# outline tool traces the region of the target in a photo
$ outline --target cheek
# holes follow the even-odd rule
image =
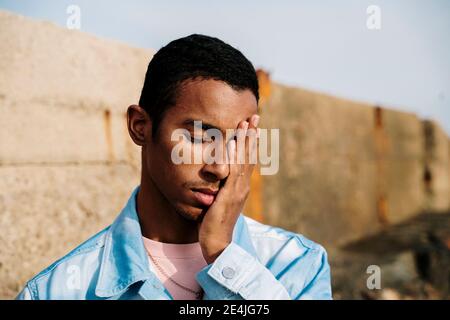
[[[166,193],[173,194],[179,193],[184,184],[188,182],[198,181],[198,173],[201,169],[201,165],[195,164],[175,164],[172,160],[171,156],[173,147],[178,143],[176,142],[171,142],[163,145],[154,146],[148,153],[148,168],[155,181],[163,188],[164,186]],[[185,143],[186,150],[192,150],[191,143],[189,142],[182,142]]]

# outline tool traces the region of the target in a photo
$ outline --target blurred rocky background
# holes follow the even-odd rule
[[[261,128],[280,128],[280,167],[277,175],[261,176],[258,169],[252,178],[252,190],[244,212],[250,217],[300,233],[325,246],[329,254],[335,299],[448,299],[450,282],[450,153],[448,137],[437,122],[419,118],[413,114],[392,110],[387,106],[375,106],[273,83],[267,71],[259,70],[261,97]],[[126,106],[138,102],[147,66],[153,52],[98,38],[78,31],[65,29],[46,22],[39,22],[0,10],[0,298],[13,298],[28,279],[91,235],[110,224],[121,209],[133,188],[139,183],[140,151],[128,136],[125,119]],[[377,270],[380,284],[372,288]]]

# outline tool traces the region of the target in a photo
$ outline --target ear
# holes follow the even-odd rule
[[[137,105],[130,105],[127,110],[127,121],[128,131],[131,138],[136,144],[140,146],[144,146],[151,138],[152,130],[152,122],[149,116],[145,110],[141,107]]]

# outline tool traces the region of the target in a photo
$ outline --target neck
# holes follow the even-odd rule
[[[149,239],[165,243],[182,244],[198,242],[198,231],[196,222],[187,220],[175,211],[173,207],[155,185],[153,181],[149,178],[145,179],[142,174],[140,187],[137,196],[137,211],[143,236]]]

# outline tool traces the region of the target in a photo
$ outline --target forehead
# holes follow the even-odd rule
[[[222,130],[231,129],[235,129],[240,121],[250,118],[253,114],[257,113],[257,102],[253,93],[249,89],[237,91],[224,82],[215,80],[191,80],[183,83],[179,90],[175,105],[167,111],[167,115],[174,121],[180,124],[188,119],[199,120],[212,125]]]

